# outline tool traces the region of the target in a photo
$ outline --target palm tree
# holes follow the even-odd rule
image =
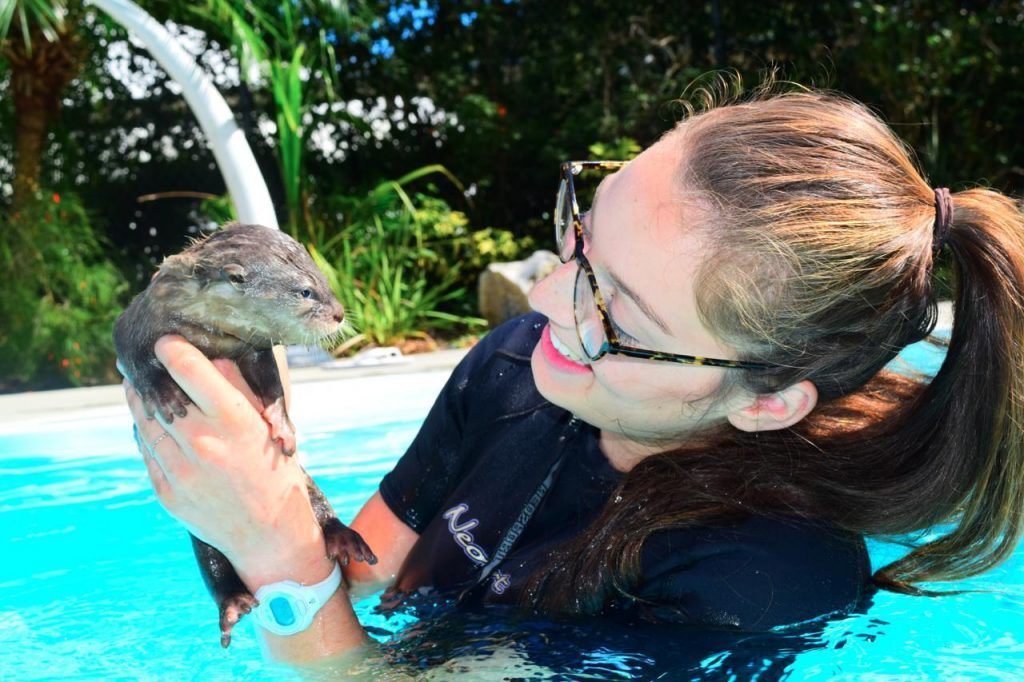
[[[87,42],[76,31],[83,8],[76,0],[0,0],[0,59],[9,62],[16,122],[16,151],[13,211],[25,205],[38,191],[47,130],[59,108],[62,90],[78,75],[88,54]],[[93,0],[93,4],[130,30],[145,43],[153,55],[178,83],[207,135],[241,220],[277,227],[277,223],[269,193],[248,144],[234,122],[231,112],[209,78],[152,17],[129,0]]]
[[[0,57],[9,64],[11,76],[10,88],[15,112],[15,170],[13,204],[14,211],[26,203],[38,192],[45,140],[49,126],[59,110],[62,92],[81,70],[88,53],[87,44],[75,30],[81,11],[79,4],[65,0],[0,0]]]
[[[220,21],[234,41],[234,46],[243,63],[261,66],[269,80],[278,128],[279,156],[290,232],[295,236],[304,220],[304,132],[301,121],[309,106],[304,72],[312,69],[327,77],[327,96],[333,96],[335,75],[334,46],[327,36],[335,28],[343,35],[353,27],[348,0],[298,0],[280,5],[270,0],[206,0],[205,7],[177,8],[177,12],[202,14]],[[87,42],[75,30],[82,12],[81,0],[0,0],[0,59],[9,62],[17,125],[14,197],[15,211],[38,192],[46,132],[59,108],[62,91],[81,70],[88,53]],[[143,41],[151,53],[184,89],[184,94],[207,135],[241,219],[277,226],[270,198],[251,153],[222,97],[189,57],[146,12],[129,0],[91,0],[91,4],[113,17]],[[308,28],[309,17],[316,17],[316,29]],[[365,12],[363,3],[352,3]]]

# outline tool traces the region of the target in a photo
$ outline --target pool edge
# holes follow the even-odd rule
[[[58,412],[124,405],[124,394],[120,384],[100,386],[27,392],[0,395],[0,425],[7,425]],[[452,349],[407,356],[407,360],[398,364],[332,369],[317,367],[300,367],[291,369],[290,373],[292,384],[355,379],[372,376],[408,374],[453,369],[469,349]]]

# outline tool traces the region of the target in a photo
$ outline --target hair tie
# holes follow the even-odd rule
[[[935,220],[933,228],[933,251],[938,252],[945,245],[952,227],[953,207],[952,198],[948,188],[943,188],[934,189],[935,201]]]

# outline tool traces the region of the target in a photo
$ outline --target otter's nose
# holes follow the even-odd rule
[[[331,313],[332,317],[335,321],[339,323],[343,322],[344,318],[344,310],[341,304],[337,304],[333,309]]]

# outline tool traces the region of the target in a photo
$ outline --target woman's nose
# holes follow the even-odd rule
[[[538,281],[528,295],[528,301],[532,309],[544,315],[555,324],[568,328],[575,326],[573,311],[575,282],[578,270],[578,266],[574,260],[561,264],[542,280]]]

